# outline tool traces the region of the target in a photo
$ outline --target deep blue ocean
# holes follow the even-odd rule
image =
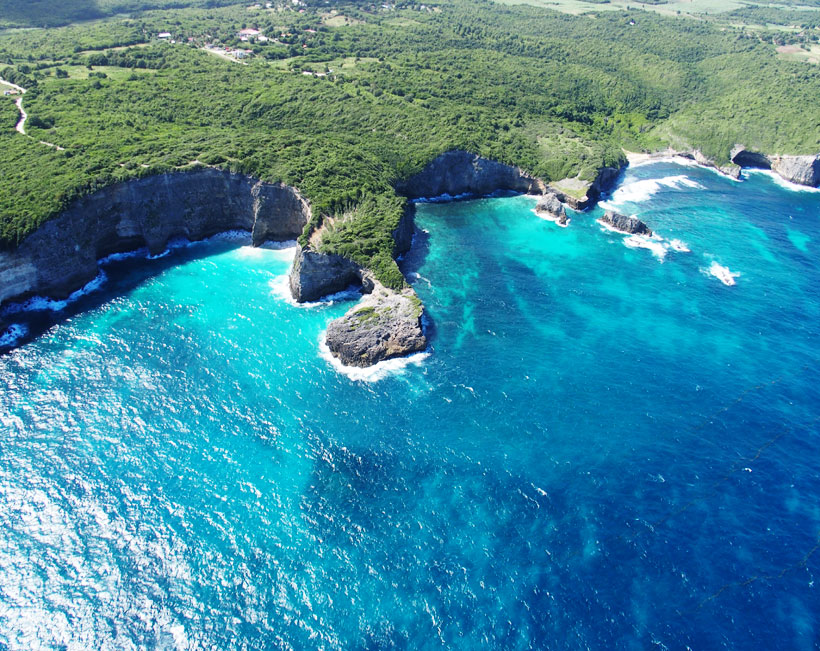
[[[107,283],[66,307],[57,325],[0,358],[0,649],[816,649],[820,639],[820,193],[790,189],[759,172],[737,183],[705,169],[658,163],[630,168],[606,205],[640,217],[664,239],[639,240],[605,230],[595,221],[604,208],[577,215],[565,229],[534,215],[535,199],[524,196],[418,205],[416,243],[402,264],[430,314],[431,349],[408,364],[392,363],[367,376],[342,374],[323,355],[318,344],[329,321],[349,309],[349,299],[296,307],[284,295],[292,248],[252,248],[222,237],[176,249],[161,259],[126,258],[106,264]]]

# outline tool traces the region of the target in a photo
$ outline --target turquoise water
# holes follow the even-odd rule
[[[0,359],[0,648],[304,649],[759,648],[811,649],[820,644],[820,465],[818,346],[820,331],[820,193],[790,191],[760,173],[739,184],[700,169],[664,163],[630,169],[609,204],[640,216],[666,240],[631,243],[595,223],[602,210],[576,215],[566,230],[537,218],[527,196],[418,206],[416,245],[403,263],[431,316],[429,356],[365,382],[338,372],[318,351],[323,329],[351,305],[343,300],[297,308],[282,296],[293,249],[253,249],[219,239],[176,250],[161,260],[125,259],[107,265],[108,284],[68,307],[61,323]],[[709,272],[714,262],[737,275],[731,287]]]

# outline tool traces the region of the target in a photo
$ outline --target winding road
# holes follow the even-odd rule
[[[26,135],[24,126],[28,116],[22,105],[23,96],[26,92],[26,89],[0,78],[0,82],[11,87],[19,92],[20,94],[15,103],[21,115],[20,119],[15,127],[17,131],[23,135]]]
[[[25,111],[22,104],[23,100],[23,96],[26,92],[26,89],[0,78],[0,82],[13,88],[19,92],[20,96],[16,99],[15,103],[20,113],[20,118],[15,127],[16,131],[23,135],[27,135],[25,131],[25,123],[29,115]],[[40,144],[56,149],[60,151],[64,151],[63,147],[44,141],[39,141]]]
[[[23,108],[22,103],[23,99],[22,94],[16,101],[15,103],[19,111],[20,111],[21,117],[15,127],[18,132],[26,136],[24,126],[28,116]],[[21,89],[21,92],[24,93],[25,91]]]

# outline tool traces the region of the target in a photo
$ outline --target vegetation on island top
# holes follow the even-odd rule
[[[772,154],[820,152],[819,67],[779,57],[770,31],[630,10],[577,16],[526,6],[501,6],[480,0],[390,5],[328,5],[322,2],[238,4],[227,1],[101,0],[93,5],[104,15],[125,10],[133,13],[56,28],[0,31],[0,77],[25,87],[26,137],[13,130],[18,114],[11,97],[0,97],[0,241],[10,247],[78,197],[132,177],[212,165],[296,186],[312,203],[319,250],[340,253],[371,269],[387,286],[400,287],[403,279],[392,257],[392,235],[406,206],[392,187],[446,150],[462,149],[520,167],[551,182],[574,176],[591,181],[600,167],[621,162],[623,148],[697,147],[718,162],[725,162],[735,142]],[[35,2],[19,14],[0,12],[7,24],[32,24]],[[62,20],[90,3],[62,2]],[[815,27],[788,36],[809,43],[818,40]]]

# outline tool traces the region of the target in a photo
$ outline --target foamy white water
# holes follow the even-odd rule
[[[820,193],[820,188],[807,186],[802,185],[788,181],[776,173],[770,170],[749,168],[750,169],[744,169],[744,174],[754,175],[755,174],[764,175],[770,177],[775,183],[781,187],[789,190],[795,192],[816,193]]]
[[[319,335],[319,356],[326,361],[338,372],[355,381],[376,382],[393,375],[401,375],[409,366],[419,366],[429,357],[430,353],[425,351],[413,354],[409,356],[385,360],[369,367],[363,368],[344,365],[339,359],[333,356],[326,342],[326,330]]]
[[[685,175],[675,175],[656,179],[644,179],[624,185],[615,190],[610,199],[600,203],[603,207],[612,209],[626,203],[640,203],[646,201],[663,189],[705,189],[702,185]]]
[[[719,264],[717,261],[713,261],[707,271],[708,274],[717,278],[725,285],[732,286],[736,284],[736,280],[735,279],[741,275],[739,272],[733,272],[727,267]]]
[[[661,238],[654,238],[638,235],[631,235],[623,239],[624,245],[630,248],[640,248],[649,250],[659,261],[663,262],[668,250],[668,244],[664,242]]]

